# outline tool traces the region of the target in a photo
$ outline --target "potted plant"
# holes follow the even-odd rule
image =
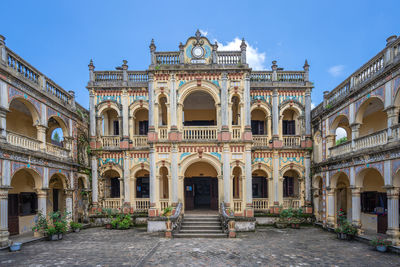
[[[34,237],[41,237],[44,233],[48,226],[48,223],[46,217],[41,213],[43,212],[39,211],[37,216],[36,219],[34,226],[33,225],[32,229],[34,232]]]
[[[82,224],[75,222],[71,221],[70,224],[71,229],[75,232],[79,232],[82,227]]]
[[[291,219],[293,216],[292,210],[290,209],[280,209],[279,217],[277,221],[275,223],[276,227],[282,229],[287,227],[288,223],[290,223]]]
[[[11,240],[11,243],[9,247],[9,251],[11,252],[15,252],[20,250],[21,248],[22,243],[18,242],[12,242]]]
[[[112,210],[113,209],[108,208],[106,209],[102,210],[106,212],[104,213],[106,213],[109,220],[107,221],[106,221],[105,225],[106,229],[111,229],[113,228],[111,222],[113,221]]]
[[[59,238],[56,228],[54,226],[50,225],[45,231],[47,237],[49,241],[55,241],[59,240]]]
[[[337,234],[337,238],[343,240],[351,240],[355,236],[357,232],[357,228],[353,226],[350,222],[347,221],[345,212],[341,209],[338,212],[338,225],[335,229],[335,231]]]
[[[124,215],[118,214],[111,222],[111,229],[118,229],[120,230],[129,229],[132,224],[132,223],[130,215]]]
[[[58,238],[60,241],[63,237],[63,235],[67,230],[68,223],[67,221],[67,217],[69,213],[65,212],[62,215],[60,211],[56,211],[58,212],[53,212],[49,213],[50,222],[51,222],[53,227],[55,228],[56,234],[58,234]]]
[[[167,231],[171,231],[172,229],[172,222],[170,221],[170,217],[172,213],[173,209],[173,207],[170,206],[166,207],[163,211],[163,217],[164,215],[167,219],[166,223],[166,227]]]
[[[291,228],[295,229],[299,229],[300,227],[300,225],[303,221],[303,217],[302,219],[303,214],[303,210],[301,209],[294,210],[290,209],[289,208],[291,217],[288,218],[290,221]]]
[[[376,250],[380,252],[386,252],[388,246],[392,245],[392,242],[390,240],[384,239],[380,237],[376,237],[370,241],[370,244],[375,247]]]

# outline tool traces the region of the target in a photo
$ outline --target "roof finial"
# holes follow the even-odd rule
[[[240,46],[241,50],[245,50],[247,46],[247,45],[244,38],[242,38],[242,41]]]
[[[94,60],[90,59],[90,62],[88,66],[89,68],[89,70],[94,70],[95,66],[94,67],[93,61]]]
[[[305,71],[308,71],[309,67],[309,65],[307,60],[306,58],[303,68]]]
[[[155,47],[154,39],[152,39],[151,42],[150,46],[148,47],[150,47],[150,51],[153,52],[156,50],[156,45]]]

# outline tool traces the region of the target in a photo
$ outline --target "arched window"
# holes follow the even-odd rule
[[[184,126],[203,126],[216,125],[217,123],[216,109],[215,102],[211,95],[203,91],[195,91],[188,95],[185,99],[183,105],[183,122]]]
[[[233,96],[232,99],[232,125],[239,125],[240,119],[240,112],[239,101],[239,97],[237,96]]]

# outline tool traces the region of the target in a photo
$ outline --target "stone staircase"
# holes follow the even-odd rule
[[[223,232],[220,219],[218,215],[185,215],[182,223],[180,231],[173,236],[179,238],[226,238],[227,234]]]

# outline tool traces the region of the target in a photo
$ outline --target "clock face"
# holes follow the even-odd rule
[[[204,49],[202,47],[198,46],[197,46],[193,48],[192,51],[192,55],[196,58],[201,58],[204,54]]]

